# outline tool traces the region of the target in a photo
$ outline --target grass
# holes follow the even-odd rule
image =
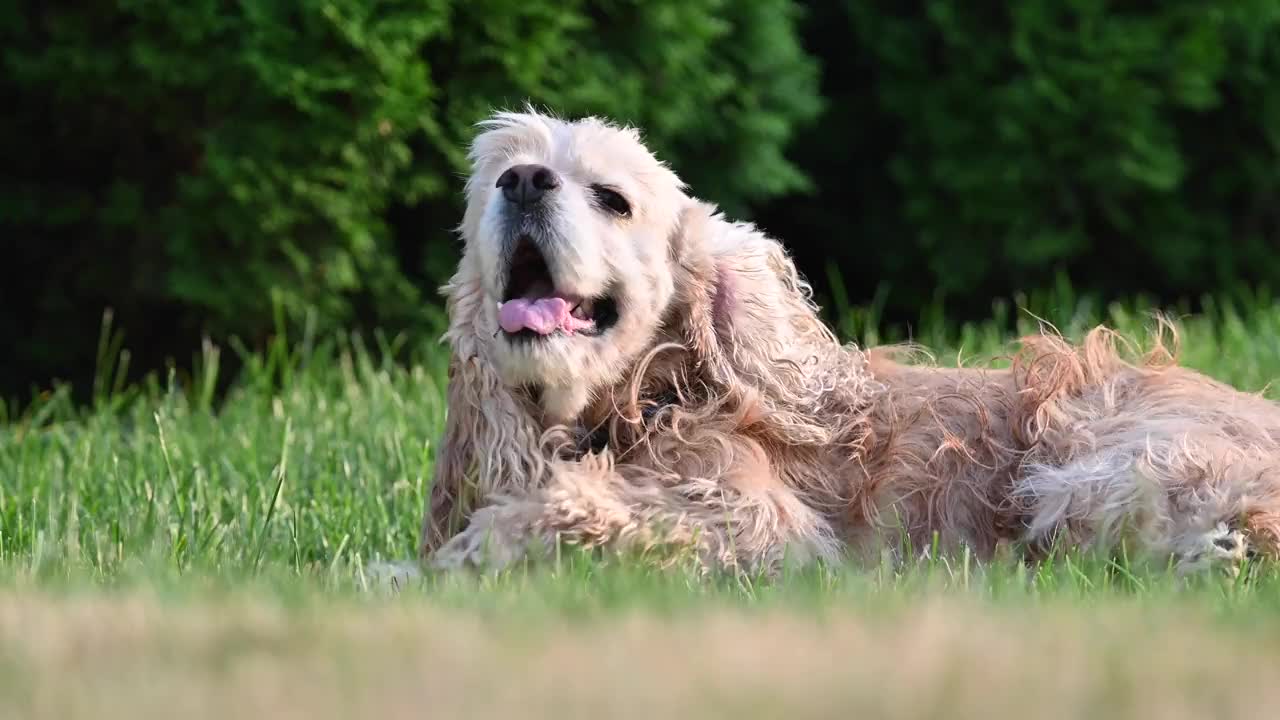
[[[128,354],[108,324],[91,404],[77,407],[66,388],[56,388],[25,407],[4,406],[0,426],[0,717],[269,717],[644,716],[824,717],[856,713],[892,718],[1025,716],[1258,717],[1280,700],[1272,680],[1280,668],[1280,572],[1265,565],[1233,582],[1204,579],[1182,586],[1161,570],[1072,554],[1033,568],[1006,558],[989,566],[935,557],[905,570],[836,568],[809,571],[771,583],[748,577],[706,578],[566,553],[552,566],[488,577],[429,578],[393,593],[370,579],[371,564],[412,557],[444,409],[444,356],[436,344],[411,345],[398,338],[279,336],[262,354],[239,350],[244,368],[221,396],[221,350],[206,345],[188,372],[172,371],[132,386],[121,381]],[[1202,313],[1181,319],[1185,363],[1252,391],[1280,376],[1280,305],[1258,294],[1233,302],[1205,302]],[[1010,328],[1033,331],[1035,317],[997,307],[990,322],[950,327],[932,310],[912,337],[935,351],[940,363],[977,362],[1005,351]],[[1147,326],[1140,304],[1100,307],[1061,289],[1023,302],[1071,336],[1102,320],[1136,338]],[[873,309],[840,308],[840,330],[863,343],[902,339],[903,331],[883,331]]]

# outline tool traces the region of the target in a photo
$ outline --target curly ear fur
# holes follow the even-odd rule
[[[451,322],[445,338],[451,346],[448,386],[448,406],[444,434],[436,453],[429,509],[425,516],[420,553],[425,557],[462,526],[477,504],[493,494],[508,490],[538,487],[549,470],[540,449],[542,434],[527,401],[514,395],[503,383],[485,354],[482,338],[493,335],[495,329],[482,327],[484,315],[480,310],[484,295],[466,257],[457,273],[443,290]]]
[[[677,309],[683,342],[712,384],[727,394],[734,404],[756,404],[762,428],[771,440],[789,445],[829,446],[856,443],[859,433],[853,432],[877,388],[868,371],[864,353],[842,345],[820,319],[808,285],[800,276],[782,245],[748,223],[729,222],[710,205],[695,201],[685,211],[673,249],[676,254]]]

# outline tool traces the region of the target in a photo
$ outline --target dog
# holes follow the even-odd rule
[[[529,110],[495,115],[482,123],[470,151],[461,261],[447,286],[448,409],[421,535],[420,558],[431,568],[502,568],[563,543],[664,557],[693,557],[700,567],[772,574],[794,564],[858,562],[935,548],[989,558],[1007,544],[1034,557],[1064,547],[1112,551],[1122,547],[1173,562],[1180,573],[1239,567],[1245,556],[1273,556],[1280,545],[1280,406],[1177,365],[1174,325],[1158,322],[1152,349],[1139,356],[1102,326],[1074,344],[1048,329],[1022,340],[1005,367],[948,369],[908,361],[894,348],[865,349],[842,343],[821,320],[811,292],[782,245],[752,225],[727,219],[712,205],[692,197],[676,174],[645,147],[637,130],[596,118],[566,120]]]

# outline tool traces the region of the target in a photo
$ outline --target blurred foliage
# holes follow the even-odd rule
[[[0,336],[20,339],[0,375],[21,380],[90,370],[103,307],[112,306],[133,347],[166,352],[195,347],[199,334],[240,335],[257,344],[272,329],[275,310],[294,319],[313,309],[322,328],[368,322],[401,327],[422,319],[422,305],[453,260],[465,147],[475,122],[498,108],[533,103],[567,115],[598,113],[641,125],[654,145],[710,196],[742,212],[749,202],[803,186],[802,174],[782,154],[795,125],[818,114],[817,64],[800,50],[788,0],[325,0],[162,3],[146,0],[119,0],[113,3],[8,3],[0,10],[5,108],[0,127],[6,164],[0,215],[9,242]]]
[[[992,298],[1049,285],[1063,273],[1082,291],[1178,298],[1250,283],[1280,284],[1280,196],[1280,3],[1257,0],[1114,3],[1092,0],[961,3],[957,0],[798,2],[791,0],[352,0],[45,3],[0,0],[3,171],[0,202],[6,262],[0,270],[0,333],[11,350],[0,357],[0,391],[92,372],[103,308],[111,307],[143,369],[196,348],[203,333],[260,347],[274,330],[310,311],[316,330],[345,326],[412,327],[437,312],[434,289],[455,260],[463,153],[476,121],[497,108],[533,103],[569,116],[595,112],[636,124],[698,193],[738,216],[753,216],[787,243],[827,297],[842,292],[891,319],[935,307],[959,317],[987,314]]]
[[[770,227],[794,242],[804,264],[821,280],[828,262],[838,266],[859,297],[867,298],[884,282],[889,306],[909,310],[945,297],[956,314],[986,313],[992,297],[1048,286],[1058,272],[1067,272],[1078,287],[1113,295],[1144,291],[1171,298],[1220,290],[1244,282],[1276,284],[1280,279],[1280,143],[1280,4],[1270,0],[1174,0],[1158,3],[1119,3],[1102,0],[1017,0],[1010,2],[845,0],[841,3],[815,3],[805,31],[806,46],[824,62],[823,92],[829,107],[820,126],[804,134],[794,154],[818,190],[807,197],[784,197],[763,212]]]

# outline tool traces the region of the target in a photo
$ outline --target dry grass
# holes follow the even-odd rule
[[[1039,607],[1001,608],[956,597],[923,598],[885,614],[834,608],[811,614],[779,609],[707,608],[664,619],[643,611],[584,619],[545,617],[535,624],[449,609],[427,602],[338,602],[296,607],[249,598],[172,603],[147,593],[73,595],[11,590],[0,597],[0,717],[112,719],[262,717],[280,718],[563,717],[810,717],[945,718],[1065,717],[1257,718],[1271,715],[1280,703],[1280,636],[1241,623],[1227,624],[1199,610],[1173,605],[1054,603]]]

